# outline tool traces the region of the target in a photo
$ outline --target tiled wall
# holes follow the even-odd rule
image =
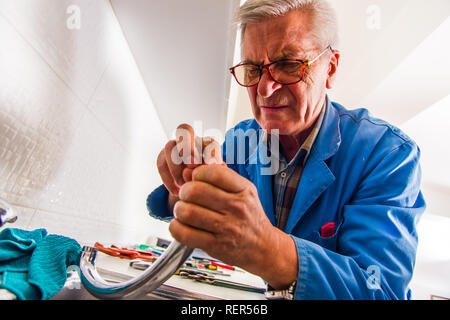
[[[150,235],[168,237],[167,225],[148,216],[145,204],[147,194],[161,183],[156,167],[156,157],[167,139],[111,6],[108,0],[13,0],[0,0],[0,196],[14,205],[20,213],[18,223],[10,226],[26,229],[46,228],[48,232],[73,237],[83,244],[98,241],[107,243],[142,242]],[[71,29],[74,11],[66,11],[73,4],[79,11],[79,28]]]

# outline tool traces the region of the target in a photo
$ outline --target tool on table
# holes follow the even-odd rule
[[[191,259],[185,262],[175,273],[175,275],[212,285],[253,292],[262,293],[266,290],[264,289],[240,283],[219,278],[217,277],[226,277],[231,275],[229,273],[225,273],[218,269],[224,269],[228,271],[237,270],[233,267],[213,260],[201,258],[201,260],[197,259]],[[129,263],[130,267],[139,270],[145,270],[152,266],[153,262],[160,257],[159,252],[146,247],[138,247],[145,250],[122,248],[112,245],[109,248],[97,242],[94,245],[99,251],[109,255],[123,259],[127,259],[134,260]]]
[[[176,271],[175,275],[180,275],[180,272],[187,272],[194,273],[196,272],[204,274],[211,275],[229,276],[231,275],[218,270],[200,269],[195,265],[189,262],[186,262],[181,268]],[[135,269],[140,270],[145,270],[150,267],[152,263],[142,260],[138,259],[136,260],[130,261],[129,266]]]
[[[135,269],[140,270],[145,270],[151,266],[152,264],[148,261],[138,259],[136,260],[130,261],[129,266]]]
[[[206,268],[213,270],[217,270],[220,268],[228,270],[234,271],[237,269],[234,267],[229,265],[223,264],[225,263],[218,262],[214,260],[208,259],[203,258],[197,259],[194,258],[193,262],[200,266],[200,267],[203,266]]]
[[[136,249],[144,251],[153,253],[157,255],[161,255],[163,254],[165,249],[161,248],[157,248],[152,246],[146,245],[141,244],[136,246]]]
[[[160,257],[155,260],[151,267],[146,270],[132,279],[114,283],[109,283],[98,273],[95,263],[97,252],[101,250],[98,247],[84,246],[80,259],[79,267],[80,269],[80,277],[84,286],[88,292],[97,298],[106,299],[133,299],[141,297],[148,294],[158,288],[176,272],[192,254],[193,249],[186,246],[174,240],[168,247]],[[128,254],[113,252],[112,255],[126,258]],[[148,253],[142,254],[148,258]]]
[[[190,267],[190,266],[186,264],[178,270],[177,271],[175,274],[179,275],[180,273],[184,271],[192,273],[198,272],[197,273],[210,275],[215,276],[213,275],[219,276],[223,276],[230,277],[231,275],[227,273],[223,273],[222,271],[211,270],[207,269],[199,269],[196,267]]]
[[[128,249],[124,248],[119,248],[113,245],[108,248],[97,242],[93,246],[99,250],[99,251],[109,255],[123,259],[132,259],[130,260],[139,259],[146,260],[152,262],[156,260],[159,256],[153,253],[141,250]]]
[[[215,270],[215,271],[219,269],[220,268],[216,265],[212,265],[214,264],[209,263],[209,261],[203,261],[193,260],[193,264],[197,265],[195,266],[202,269]]]
[[[244,284],[223,279],[219,279],[212,275],[208,275],[203,272],[193,271],[180,271],[180,276],[195,280],[203,283],[229,288],[259,293],[264,293],[266,289],[256,287],[249,285]]]

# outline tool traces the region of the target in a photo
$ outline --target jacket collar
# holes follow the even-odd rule
[[[340,124],[340,120],[338,112],[330,100],[328,96],[326,96],[326,110],[322,126],[317,138],[313,146],[310,153],[315,154],[316,158],[322,160],[326,160],[335,154],[339,148],[341,143]]]
[[[338,150],[341,143],[340,124],[340,118],[337,110],[327,96],[327,108],[323,124],[316,141],[312,148],[310,157],[305,166],[302,175],[294,201],[292,205],[286,227],[284,231],[288,234],[292,232],[295,227],[310,207],[330,186],[334,182],[336,178],[329,168],[325,161],[334,155]]]

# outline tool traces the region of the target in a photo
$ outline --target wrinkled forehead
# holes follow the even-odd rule
[[[269,60],[272,61],[283,58],[303,58],[310,52],[317,48],[316,44],[312,36],[310,19],[306,14],[299,12],[292,12],[281,17],[269,18],[260,22],[248,24],[243,38],[242,51],[242,57],[244,61],[260,62]]]

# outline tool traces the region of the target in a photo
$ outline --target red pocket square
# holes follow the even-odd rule
[[[334,222],[330,222],[321,227],[321,237],[325,238],[333,236],[335,233],[335,224]]]

